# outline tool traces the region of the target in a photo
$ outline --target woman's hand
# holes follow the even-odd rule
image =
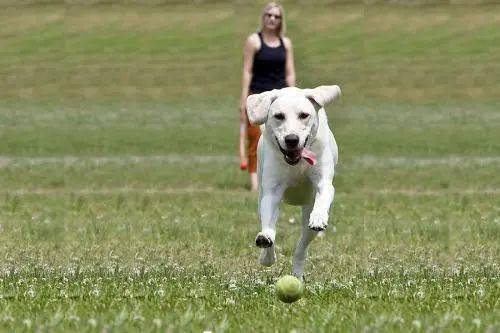
[[[246,157],[243,157],[240,162],[240,170],[246,170],[248,166],[248,161]]]

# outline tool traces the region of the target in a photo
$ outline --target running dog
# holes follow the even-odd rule
[[[247,113],[250,123],[261,125],[262,134],[258,146],[259,209],[261,229],[255,240],[257,246],[261,248],[260,263],[270,267],[276,260],[275,246],[276,226],[281,201],[302,207],[303,224],[301,237],[295,249],[293,261],[293,275],[303,278],[304,267],[308,246],[318,233],[326,229],[328,225],[329,210],[334,198],[335,190],[332,183],[338,158],[338,148],[332,132],[329,127],[324,107],[338,98],[342,92],[337,85],[321,86],[314,89],[301,89],[292,87],[251,95],[247,99]]]

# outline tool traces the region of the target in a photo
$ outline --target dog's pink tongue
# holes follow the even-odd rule
[[[311,165],[315,165],[316,163],[316,155],[311,151],[305,148],[303,148],[301,153],[301,157],[305,159],[307,163],[308,163]]]

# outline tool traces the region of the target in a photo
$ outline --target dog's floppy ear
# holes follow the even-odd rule
[[[329,86],[320,86],[314,89],[305,89],[303,90],[306,97],[310,99],[313,104],[316,103],[315,108],[321,108],[327,105],[337,99],[341,95],[341,91],[339,86],[335,85]]]
[[[251,95],[247,97],[247,115],[250,123],[254,125],[260,125],[265,123],[267,119],[268,114],[271,103],[278,97],[277,90],[273,90],[271,91],[265,92],[258,94]]]

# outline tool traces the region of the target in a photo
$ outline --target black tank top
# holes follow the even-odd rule
[[[277,47],[270,47],[265,44],[261,32],[258,33],[261,43],[261,48],[254,56],[252,72],[252,78],[250,86],[250,91],[253,93],[259,93],[270,90],[283,88],[287,86],[285,79],[286,57],[286,50],[282,38],[280,38],[280,45]]]

